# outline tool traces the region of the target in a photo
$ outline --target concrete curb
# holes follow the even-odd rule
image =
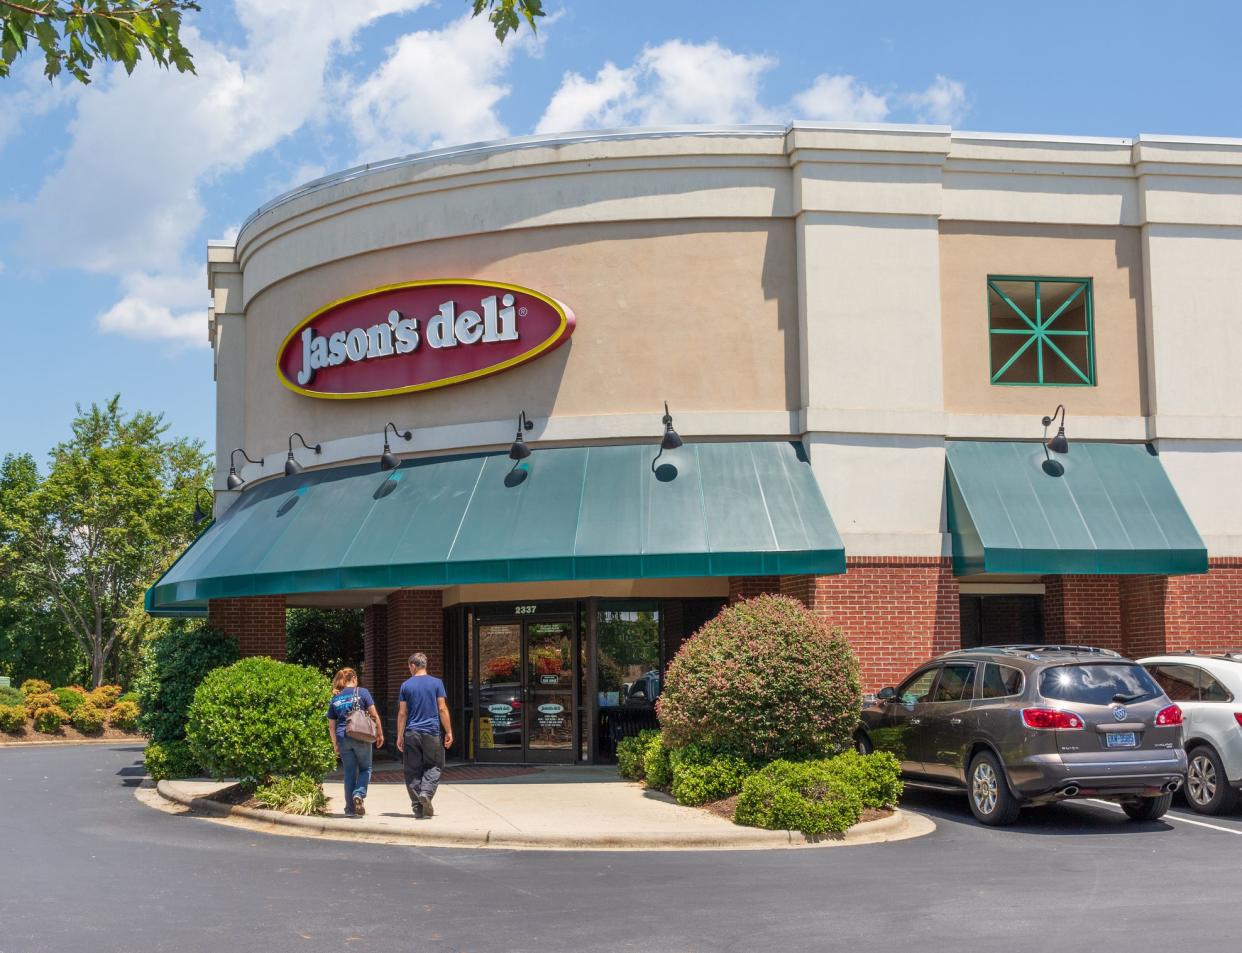
[[[856,825],[840,837],[809,838],[796,831],[771,831],[742,827],[718,832],[691,832],[651,835],[638,832],[603,832],[595,834],[571,834],[498,830],[477,831],[428,826],[415,831],[344,818],[290,815],[283,812],[227,804],[179,790],[175,782],[159,781],[155,789],[166,800],[204,815],[289,829],[287,833],[357,840],[377,840],[421,846],[485,847],[506,849],[621,850],[747,849],[852,846],[905,839],[931,833],[936,827],[931,820],[898,809],[892,816]]]
[[[85,745],[145,746],[149,741],[143,736],[136,736],[132,738],[108,739],[97,738],[77,739],[52,739],[33,741],[0,741],[0,748],[18,748],[60,746]]]

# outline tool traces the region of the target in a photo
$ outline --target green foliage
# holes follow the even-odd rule
[[[53,686],[48,682],[40,679],[32,678],[24,681],[20,686],[20,690],[25,699],[33,695],[39,695],[49,693]]]
[[[203,773],[187,744],[183,741],[174,740],[162,743],[152,742],[146,746],[144,757],[145,768],[152,779],[156,781],[199,776]]]
[[[57,699],[56,695],[49,691],[46,692],[27,694],[25,698],[25,705],[28,715],[33,717],[37,711],[43,708],[53,707],[57,707]]]
[[[56,688],[52,692],[56,699],[56,704],[71,715],[79,707],[86,702],[86,698],[85,694],[72,688]]]
[[[662,791],[669,791],[673,781],[671,758],[671,751],[665,744],[661,733],[656,733],[648,742],[643,758],[645,776],[648,787]]]
[[[11,706],[19,706],[24,707],[25,701],[25,697],[18,689],[7,686],[0,686],[0,705]]]
[[[888,752],[875,752],[864,756],[854,751],[846,751],[827,762],[832,773],[855,788],[858,792],[864,808],[883,808],[896,806],[903,791],[903,785],[900,779],[900,764],[895,756]]]
[[[69,716],[72,726],[83,734],[92,735],[101,733],[103,729],[107,716],[104,710],[89,702],[85,702],[79,705]]]
[[[732,796],[740,792],[745,781],[756,770],[750,762],[734,754],[714,752],[699,745],[693,744],[671,752],[672,782],[670,792],[680,804],[694,806]]]
[[[108,723],[113,727],[125,731],[134,731],[137,727],[139,715],[139,706],[133,701],[119,700],[108,713]]]
[[[659,731],[652,729],[643,729],[637,735],[622,739],[617,743],[616,750],[618,762],[618,770],[621,776],[633,780],[643,780],[646,774],[644,761],[646,750],[652,738],[658,737]]]
[[[318,609],[297,608],[288,610],[286,617],[286,636],[287,660],[292,663],[309,666],[331,677],[341,668],[348,667],[361,671],[364,656],[362,611],[357,609]]]
[[[136,686],[140,711],[138,726],[153,741],[161,743],[184,739],[188,711],[198,685],[209,672],[238,660],[239,652],[236,640],[214,629],[182,622],[154,641],[148,648]]]
[[[258,786],[254,794],[255,799],[268,809],[284,811],[288,813],[303,815],[322,814],[326,806],[326,800],[321,783],[317,778],[307,775],[275,777],[269,783]]]
[[[864,806],[856,788],[831,772],[823,761],[795,762],[776,760],[746,780],[738,800],[734,818],[737,824],[776,830],[797,830],[811,837],[843,832],[858,822]]]
[[[180,41],[181,14],[200,9],[193,0],[40,0],[26,3],[0,2],[0,77],[7,76],[12,63],[27,50],[32,40],[45,57],[44,73],[50,80],[65,70],[82,84],[88,84],[96,61],[120,63],[129,74],[144,54],[163,68],[175,67],[179,72],[194,72],[191,55]]]
[[[125,692],[116,700],[119,702],[131,702],[138,706],[139,700],[139,696],[137,691],[130,691]]]
[[[857,662],[845,637],[797,601],[786,597],[766,595],[728,606],[684,644],[669,667],[658,710],[666,744],[678,748],[694,743],[752,760],[819,757],[850,748],[862,706]]]
[[[264,782],[277,775],[309,775],[321,778],[335,763],[334,752],[325,728],[325,712],[332,693],[329,680],[313,669],[254,656],[208,673],[199,686],[189,709],[186,738],[196,759],[216,777],[233,777]]]
[[[68,714],[56,705],[39,708],[33,715],[33,723],[36,731],[47,734],[56,734],[68,720]]]
[[[85,696],[86,700],[97,707],[104,709],[110,708],[120,696],[122,692],[121,686],[115,685],[100,685]]]
[[[498,38],[502,43],[510,33],[518,30],[523,19],[532,31],[536,31],[536,18],[545,16],[542,6],[542,0],[473,0],[473,16],[477,16],[485,10]]]
[[[24,705],[0,704],[0,732],[11,733],[18,733],[24,730],[27,719],[27,713]]]

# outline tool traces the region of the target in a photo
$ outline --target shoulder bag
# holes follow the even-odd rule
[[[355,706],[350,712],[346,720],[345,731],[346,736],[361,741],[372,743],[376,741],[377,735],[374,723],[368,712],[361,708],[360,693],[355,689]]]

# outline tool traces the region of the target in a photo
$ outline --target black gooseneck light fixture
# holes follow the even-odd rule
[[[317,454],[321,454],[321,444],[309,445],[303,436],[300,433],[296,432],[289,436],[288,445],[288,452],[284,467],[284,472],[286,476],[293,476],[303,472],[304,467],[296,461],[292,446],[294,437],[298,438],[306,449],[312,449]]]
[[[671,450],[679,448],[684,444],[682,439],[673,426],[673,419],[670,413],[667,401],[664,401],[664,408],[665,411],[662,420],[665,429],[661,442],[661,450]]]
[[[194,526],[198,526],[213,515],[214,505],[214,496],[207,490],[203,488],[198,488],[195,494],[195,504],[192,516],[192,522]],[[200,501],[204,494],[208,495],[210,502],[208,508],[202,508]]]
[[[1046,457],[1049,450],[1059,454],[1067,454],[1069,450],[1069,444],[1065,432],[1065,405],[1058,405],[1053,414],[1042,418],[1044,431]],[[1047,438],[1047,430],[1060,414],[1060,424],[1056,435],[1050,439]]]
[[[264,461],[262,457],[257,461],[249,457],[246,453],[243,448],[235,448],[230,455],[230,468],[226,483],[228,490],[237,490],[246,482],[238,473],[235,464],[235,457],[237,453],[241,453],[245,460],[253,464],[263,465]]]
[[[395,470],[400,464],[399,458],[392,453],[388,439],[388,429],[392,429],[394,435],[408,441],[412,439],[412,430],[399,431],[395,424],[390,422],[385,425],[383,449],[380,459],[380,470],[384,472]]]
[[[519,461],[530,456],[531,452],[524,439],[524,432],[533,429],[533,424],[527,417],[523,409],[519,414],[516,437],[510,448],[508,455],[513,461]]]

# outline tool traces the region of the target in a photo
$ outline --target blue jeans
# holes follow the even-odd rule
[[[359,740],[347,736],[339,740],[340,755],[344,776],[344,788],[347,815],[353,813],[353,797],[360,797],[365,799],[371,775],[374,748],[373,743]]]

